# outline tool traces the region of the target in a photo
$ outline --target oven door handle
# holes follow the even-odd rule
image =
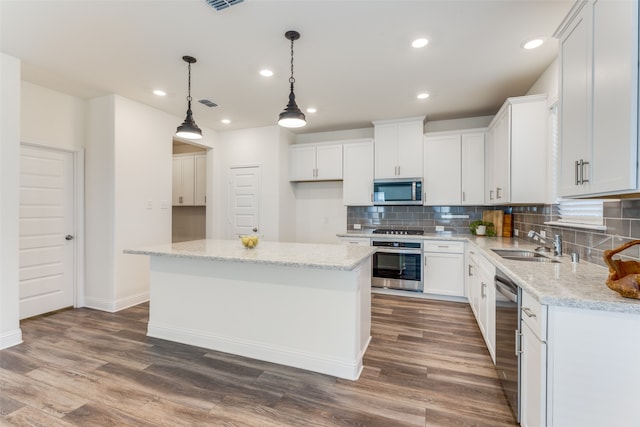
[[[391,249],[386,249],[380,248],[375,251],[377,252],[384,253],[405,254],[421,254],[422,252],[421,250],[417,250]]]

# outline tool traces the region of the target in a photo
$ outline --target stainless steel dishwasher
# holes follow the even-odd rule
[[[520,420],[519,414],[520,368],[519,340],[520,334],[520,310],[521,292],[518,286],[501,271],[497,268],[495,277],[496,297],[496,372],[504,392],[515,416],[518,421]]]

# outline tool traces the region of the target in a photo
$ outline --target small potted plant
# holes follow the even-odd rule
[[[493,223],[487,221],[477,220],[470,223],[469,227],[471,234],[476,235],[496,236],[495,228]]]

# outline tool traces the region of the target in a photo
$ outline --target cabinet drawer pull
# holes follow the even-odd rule
[[[537,317],[536,314],[531,311],[531,308],[527,307],[522,307],[521,310],[530,318],[535,318]]]

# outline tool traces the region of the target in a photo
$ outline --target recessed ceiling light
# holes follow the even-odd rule
[[[267,69],[263,69],[259,71],[260,75],[261,75],[265,77],[270,77],[274,74],[272,70]]]
[[[416,48],[420,48],[424,47],[429,43],[428,39],[424,38],[419,38],[414,40],[413,40],[412,44],[411,42],[412,47]]]
[[[221,123],[225,124],[229,124],[232,122],[228,119],[223,119],[222,118]]]
[[[534,49],[540,46],[544,43],[544,38],[540,37],[537,37],[524,41],[521,46],[525,49],[528,50]]]
[[[165,92],[161,90],[154,90],[153,93],[158,96],[166,96],[166,92]]]
[[[317,111],[318,110],[314,107],[310,107],[305,110],[309,113],[316,113]]]
[[[427,93],[419,93],[417,96],[418,99],[425,99],[429,98],[430,95]]]

